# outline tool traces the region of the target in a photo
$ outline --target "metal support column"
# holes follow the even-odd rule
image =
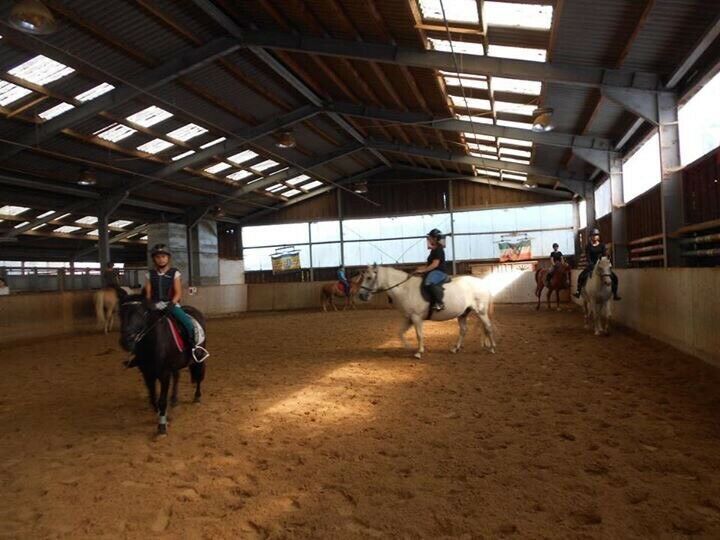
[[[681,252],[678,239],[670,237],[683,225],[683,208],[681,163],[680,158],[678,115],[678,104],[675,96],[661,93],[658,97],[659,134],[661,169],[661,192],[662,226],[665,258],[664,267],[681,266]]]
[[[98,214],[98,220],[97,224],[98,234],[98,258],[100,263],[101,271],[105,268],[110,259],[110,254],[109,231],[108,227],[109,219],[109,213],[103,208]]]
[[[580,226],[581,222],[580,217],[580,200],[576,198],[572,204],[573,211],[574,255],[577,263],[582,251],[582,246],[580,240]]]
[[[454,216],[453,209],[454,211],[453,195],[454,194],[453,187],[453,180],[448,180],[448,208],[450,216],[450,232],[452,251],[453,255],[452,262],[452,274],[457,275],[456,252],[455,238],[454,231]]]
[[[340,189],[336,188],[337,204],[337,209],[339,225],[340,239],[340,258],[341,266],[345,266],[344,251],[343,224],[342,194]]]
[[[627,267],[629,262],[629,255],[627,241],[626,210],[623,195],[623,184],[622,161],[619,157],[613,157],[610,161],[610,173],[612,208],[612,233],[613,255],[613,266],[621,268]]]
[[[192,231],[196,225],[189,222],[186,228],[186,244],[188,267],[187,285],[189,287],[194,285],[194,272],[193,257],[193,253],[192,249],[193,243]]]
[[[309,251],[310,271],[310,282],[314,281],[314,268],[312,252],[312,239],[311,222],[308,222],[308,235],[309,243],[308,247]]]

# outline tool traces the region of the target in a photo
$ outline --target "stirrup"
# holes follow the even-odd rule
[[[577,292],[573,293],[573,297],[578,298],[582,297],[581,296],[581,292],[575,291]]]
[[[441,311],[445,309],[445,307],[444,303],[440,302],[435,304],[434,304],[432,309],[434,310],[432,311]]]
[[[191,354],[193,358],[196,363],[203,363],[210,355],[208,351],[203,347],[198,345],[192,348]]]

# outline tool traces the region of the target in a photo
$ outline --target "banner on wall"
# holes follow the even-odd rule
[[[499,243],[500,258],[499,258],[500,262],[523,261],[532,259],[532,243],[530,237],[523,237],[502,239]]]
[[[275,250],[275,253],[271,255],[272,270],[274,274],[278,274],[295,271],[301,269],[300,256],[299,251],[293,248],[280,248]]]

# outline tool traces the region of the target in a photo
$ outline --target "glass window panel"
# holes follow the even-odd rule
[[[244,227],[242,229],[243,246],[250,247],[269,246],[290,245],[306,243],[309,241],[307,223],[293,223],[291,224],[271,225]]]
[[[595,208],[596,220],[610,213],[612,209],[611,188],[610,181],[606,179],[595,191]]]
[[[579,216],[581,230],[587,227],[587,201],[582,199],[579,204]]]
[[[455,237],[455,247],[457,254],[457,260],[470,260],[489,259],[494,257],[493,235],[486,234],[480,235],[461,235]]]
[[[475,24],[479,24],[478,7],[476,0],[455,0],[451,1],[443,0],[419,0],[419,3],[423,19],[444,21],[446,18],[448,22],[457,22]]]
[[[547,228],[573,227],[573,212],[572,203],[558,203],[560,204],[546,205],[539,207],[541,211],[539,220],[540,228]]]
[[[340,241],[340,221],[322,221],[320,222],[311,222],[311,234],[312,242],[325,242]]]
[[[549,5],[526,4],[516,3],[500,2],[488,0],[484,2],[484,19],[488,25],[510,27],[549,30],[552,24],[553,7]]]
[[[340,243],[334,243],[330,244],[326,244],[312,245],[312,262],[314,268],[331,267],[338,267],[341,263],[341,252]]]
[[[683,166],[691,163],[720,145],[720,98],[720,73],[718,73],[696,94],[684,105],[679,110],[679,129],[681,160]]]
[[[659,137],[657,132],[649,139],[628,159],[623,163],[623,200],[627,203],[661,182],[661,171]]]

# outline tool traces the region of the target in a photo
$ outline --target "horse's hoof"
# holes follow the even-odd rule
[[[167,436],[167,432],[168,432],[166,424],[159,424],[158,427],[157,431],[157,435],[158,437],[162,437]]]
[[[195,396],[193,400],[193,403],[198,404],[196,403],[201,403],[201,397],[199,396]]]
[[[179,403],[179,401],[176,397],[175,399],[171,399],[170,404],[171,407],[176,407]]]
[[[421,359],[422,357],[422,353],[418,352],[417,351],[414,355],[415,358],[417,359]]]
[[[458,353],[460,349],[458,347],[454,347],[450,349],[450,352],[453,354]]]
[[[490,353],[493,354],[497,353],[496,352],[494,347],[490,349]]]

